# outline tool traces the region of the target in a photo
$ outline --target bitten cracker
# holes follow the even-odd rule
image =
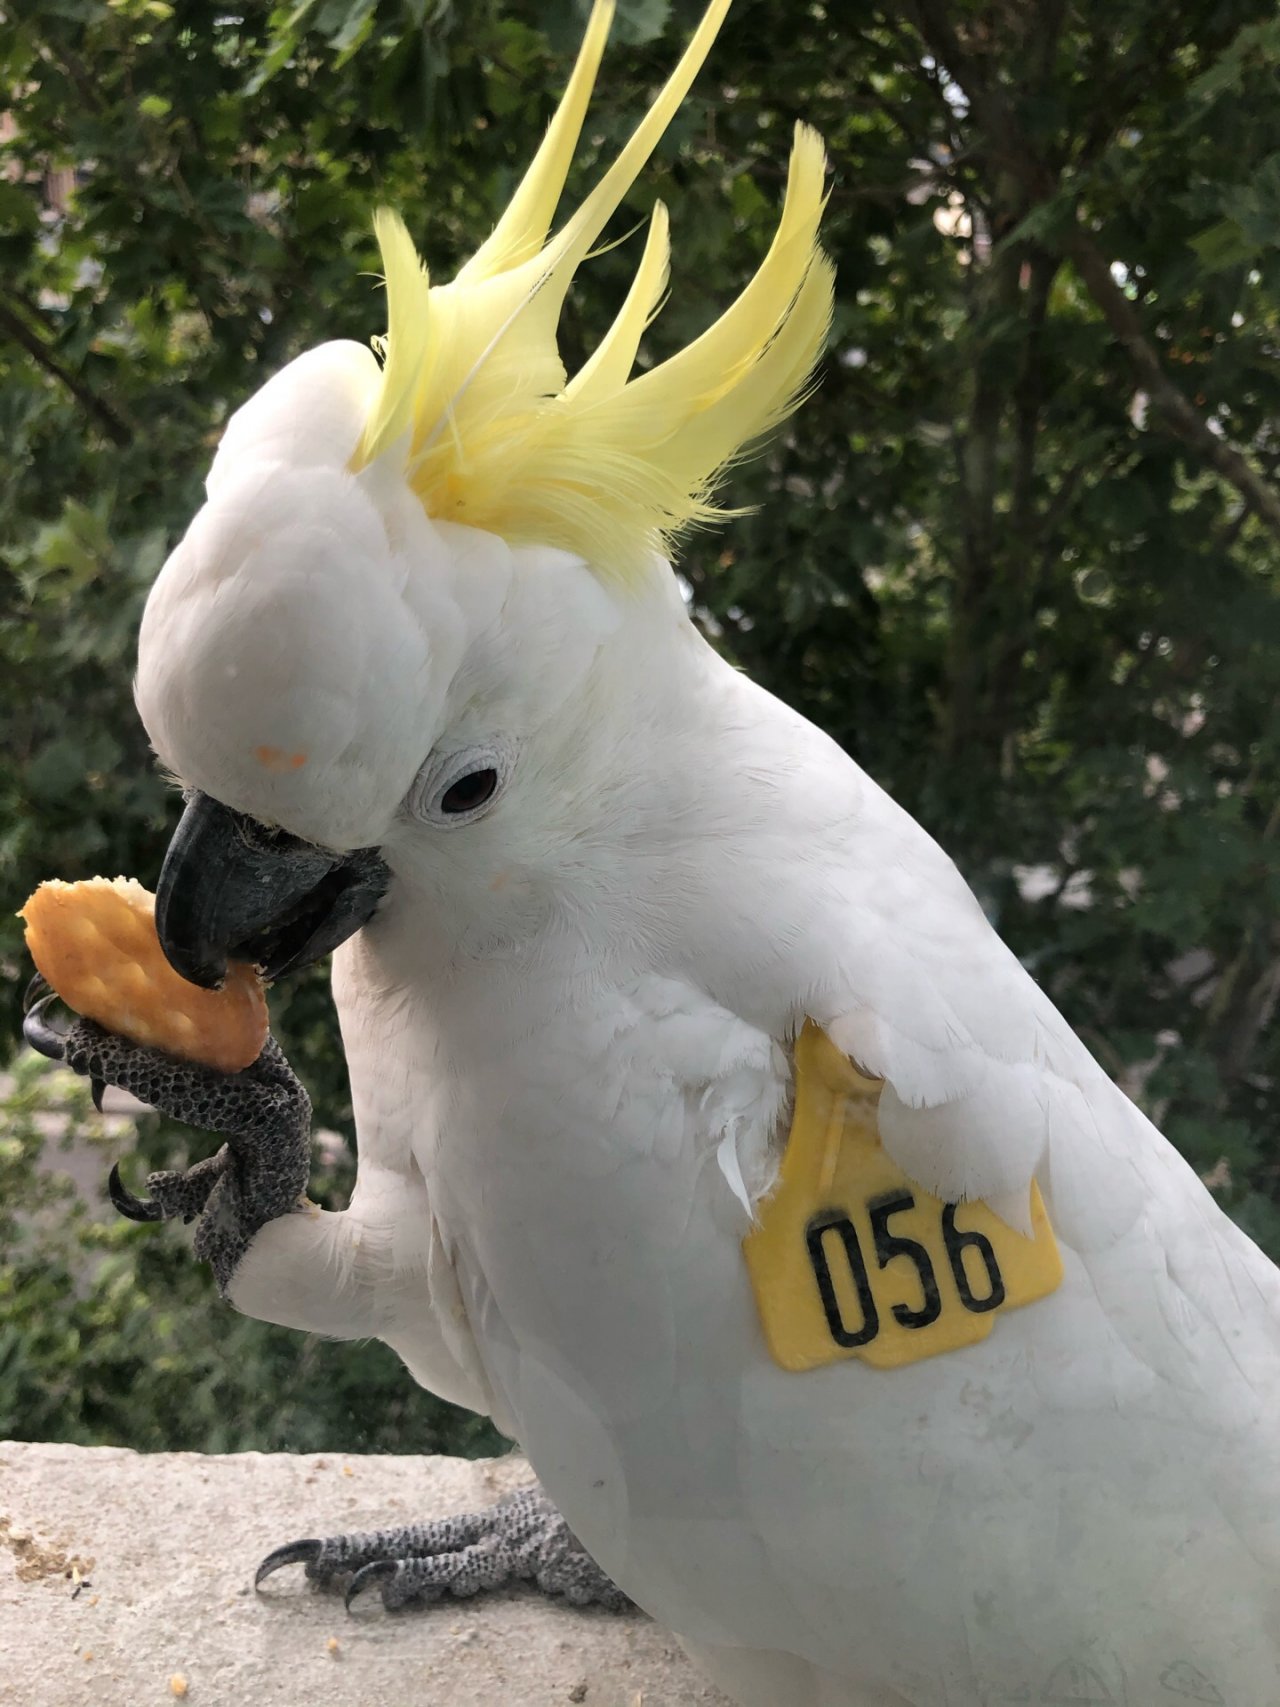
[[[222,989],[209,991],[184,980],[166,961],[155,930],[153,895],[134,879],[98,877],[75,883],[52,880],[41,884],[19,912],[26,925],[26,942],[38,969],[68,1007],[132,1041],[226,1072],[240,1071],[257,1059],[268,1035],[268,1014],[262,982],[253,966],[231,962]]]

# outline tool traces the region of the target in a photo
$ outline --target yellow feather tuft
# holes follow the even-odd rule
[[[743,293],[699,339],[650,372],[630,378],[641,339],[667,289],[669,250],[667,210],[657,203],[635,279],[612,325],[582,369],[569,381],[559,357],[555,334],[568,286],[684,98],[727,12],[731,0],[713,0],[671,77],[610,169],[554,238],[545,239],[580,131],[612,16],[613,0],[597,0],[569,85],[540,149],[493,233],[449,285],[431,286],[401,221],[385,211],[374,218],[388,286],[388,328],[381,388],[351,463],[355,471],[399,445],[406,477],[430,515],[482,527],[517,543],[555,544],[580,554],[600,576],[639,582],[684,528],[714,519],[717,480],[747,446],[775,428],[804,397],[830,324],[834,274],[818,243],[825,163],[822,141],[808,126],[797,126],[780,223],[769,251]]]
[[[544,139],[524,177],[490,237],[458,273],[456,282],[472,283],[498,274],[536,256],[541,251],[564,187],[614,14],[614,0],[596,0],[571,77]]]
[[[658,311],[668,281],[670,250],[668,213],[662,201],[655,203],[644,253],[624,304],[601,343],[566,387],[565,397],[580,409],[615,392],[627,383],[643,333]]]
[[[381,387],[353,458],[353,467],[363,467],[396,441],[411,425],[414,399],[422,371],[430,325],[430,289],[427,271],[400,216],[381,208],[374,214],[374,227],[383,262],[388,300],[388,331],[381,345],[385,356]]]

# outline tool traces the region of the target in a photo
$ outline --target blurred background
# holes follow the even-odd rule
[[[1105,1065],[1152,1115],[1251,1235],[1280,1256],[1280,790],[1280,17],[1264,0],[913,0],[888,10],[841,0],[737,0],[710,63],[609,234],[625,240],[660,195],[672,210],[671,299],[645,344],[651,362],[696,335],[739,289],[769,243],[796,119],[822,130],[833,162],[825,240],[839,267],[835,328],[819,391],[765,454],[740,468],[727,497],[752,513],[686,543],[679,563],[699,622],[724,652],[830,732],[950,849],[996,924]],[[14,911],[41,878],[128,873],[153,886],[178,803],[155,767],[130,701],[134,634],[147,587],[201,500],[201,480],[228,414],[284,362],[315,342],[383,330],[372,208],[399,208],[438,278],[446,277],[492,226],[555,106],[586,14],[576,0],[308,0],[278,9],[177,0],[18,0],[0,19],[0,976],[0,1394],[0,1437],[195,1449],[485,1450],[496,1437],[415,1387],[385,1347],[330,1345],[235,1317],[191,1258],[184,1230],[128,1225],[106,1207],[102,1182],[118,1156],[130,1182],[217,1146],[151,1117],[97,1116],[82,1086],[15,1052],[28,965]],[[698,14],[685,0],[623,0],[569,193],[583,192],[647,104]],[[352,1176],[350,1104],[325,977],[274,993],[274,1025],[318,1106],[317,1198],[340,1206]],[[639,253],[635,235],[584,268],[566,311],[562,344],[571,369],[608,324]]]

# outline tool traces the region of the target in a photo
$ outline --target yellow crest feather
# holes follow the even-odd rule
[[[614,0],[596,0],[571,79],[542,144],[492,235],[448,285],[432,285],[399,216],[381,209],[374,220],[386,277],[388,317],[381,384],[352,460],[354,471],[392,450],[404,457],[404,474],[430,515],[490,530],[513,542],[558,545],[579,554],[601,575],[637,580],[683,529],[721,514],[712,500],[719,476],[748,445],[773,429],[801,402],[830,325],[833,270],[818,244],[825,162],[822,140],[808,126],[797,125],[781,219],[770,249],[742,294],[700,338],[658,367],[631,379],[638,346],[666,291],[669,259],[668,219],[662,203],[655,206],[643,255],[625,302],[592,356],[570,381],[559,357],[555,332],[570,282],[680,105],[711,46],[732,0],[713,0],[677,67],[613,165],[555,238],[546,237],[578,138],[612,18]]]

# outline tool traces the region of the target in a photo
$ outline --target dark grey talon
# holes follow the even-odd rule
[[[155,1222],[165,1218],[162,1206],[152,1200],[137,1198],[125,1188],[120,1176],[118,1164],[113,1164],[108,1177],[108,1192],[111,1202],[118,1212],[127,1218],[137,1222]]]
[[[100,1113],[104,1112],[103,1107],[103,1098],[106,1087],[105,1081],[97,1076],[91,1076],[91,1096],[94,1107]]]
[[[259,1588],[266,1578],[282,1567],[295,1563],[303,1563],[309,1566],[319,1558],[323,1549],[323,1543],[317,1539],[303,1539],[281,1546],[269,1554],[262,1560],[255,1574],[254,1587]]]
[[[37,971],[30,979],[24,993],[23,1004],[23,1010],[24,1014],[30,1011],[36,1002],[51,992],[52,988],[43,974]]]
[[[51,990],[47,994],[36,999],[25,1013],[23,1023],[23,1035],[29,1045],[47,1058],[60,1063],[64,1060],[65,1036],[46,1021],[45,1014],[50,1004],[57,1000],[56,993]]]
[[[380,1579],[394,1577],[401,1567],[396,1560],[383,1560],[369,1563],[356,1572],[344,1595],[344,1608],[349,1614],[356,1597]]]

